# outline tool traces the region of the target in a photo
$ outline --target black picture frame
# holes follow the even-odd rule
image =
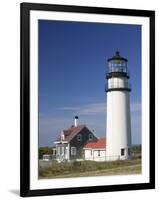
[[[116,8],[92,7],[75,6],[67,5],[59,5],[28,3],[21,3],[20,7],[21,17],[20,15],[21,35],[21,53],[20,57],[21,61],[20,63],[21,67],[21,85],[20,89],[21,97],[21,108],[20,106],[21,125],[20,132],[21,130],[20,153],[20,195],[23,197],[33,196],[48,195],[74,194],[79,193],[91,193],[100,192],[117,191],[130,190],[151,189],[155,188],[155,11],[143,10],[120,9]],[[125,184],[119,185],[108,185],[85,187],[63,188],[42,189],[32,190],[30,188],[30,122],[30,54],[30,33],[29,35],[30,27],[30,10],[49,11],[71,12],[82,13],[89,13],[107,15],[137,16],[144,17],[148,17],[150,21],[150,38],[149,36],[150,44],[150,76],[149,74],[150,82],[150,131],[149,129],[150,139],[149,143],[150,145],[150,161],[149,165],[150,169],[150,179],[148,183]]]

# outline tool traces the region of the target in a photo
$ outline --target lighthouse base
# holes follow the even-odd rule
[[[115,161],[120,160],[120,156],[106,156],[106,161]]]
[[[106,161],[110,161],[123,160],[128,160],[132,158],[131,153],[131,148],[130,147],[126,147],[124,148],[118,149],[118,152],[121,152],[120,156],[119,154],[117,155],[118,154],[114,155],[109,153],[109,155],[107,151],[106,154]]]
[[[106,159],[106,161],[112,161],[125,160],[130,160],[131,158],[131,156],[127,157],[115,156],[107,156]]]

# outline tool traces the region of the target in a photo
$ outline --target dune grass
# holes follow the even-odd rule
[[[47,168],[45,168],[39,167],[39,177],[40,179],[47,178],[63,178],[70,177],[99,176],[114,175],[133,174],[140,174],[141,172],[141,158],[136,158],[134,159],[123,161],[101,162],[89,161],[77,161],[66,163],[53,163],[51,167]]]

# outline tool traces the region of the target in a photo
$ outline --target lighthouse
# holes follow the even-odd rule
[[[107,120],[106,125],[107,123],[106,130],[106,142],[107,146],[106,147],[106,160],[110,161],[115,160],[125,160],[131,158],[131,150],[130,152],[131,144],[131,127],[130,104],[130,94],[131,90],[129,82],[129,75],[127,66],[128,60],[120,55],[119,51],[118,50],[113,57],[107,60],[108,68],[106,76],[106,84],[107,106]]]

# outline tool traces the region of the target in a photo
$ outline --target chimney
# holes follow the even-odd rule
[[[74,125],[76,128],[79,124],[78,116],[75,116],[74,119]]]

